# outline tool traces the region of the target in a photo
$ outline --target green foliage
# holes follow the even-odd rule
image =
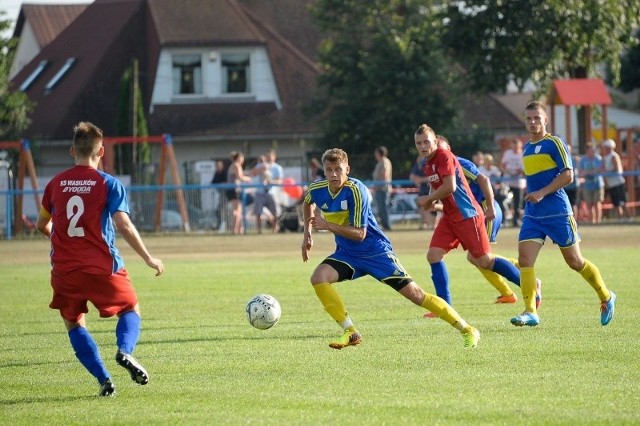
[[[18,139],[22,136],[21,132],[27,128],[30,122],[27,115],[33,108],[32,104],[24,93],[17,91],[9,91],[9,76],[10,70],[17,45],[17,39],[9,38],[4,38],[0,36],[0,141],[5,140],[14,140]],[[8,30],[11,26],[11,22],[5,18],[6,13],[0,9],[0,34]]]
[[[143,318],[141,340],[134,353],[150,372],[151,382],[145,386],[135,385],[124,370],[115,364],[115,319],[100,319],[91,304],[87,322],[117,387],[115,398],[96,398],[98,384],[75,359],[59,314],[46,306],[50,302],[48,240],[0,242],[3,295],[0,324],[3,349],[0,353],[0,423],[16,425],[124,425],[256,424],[275,425],[450,425],[637,424],[640,417],[640,370],[637,365],[640,342],[635,336],[640,315],[637,305],[640,293],[633,271],[637,269],[637,228],[626,226],[584,227],[582,252],[597,264],[609,286],[617,292],[619,303],[612,324],[600,327],[598,304],[592,288],[566,266],[556,246],[544,245],[535,270],[545,283],[540,327],[520,329],[510,325],[508,319],[522,310],[522,301],[515,305],[493,305],[494,291],[458,249],[447,256],[455,308],[483,332],[478,348],[465,350],[461,336],[444,321],[422,319],[422,310],[369,277],[337,285],[365,341],[360,346],[335,352],[326,345],[341,332],[322,308],[307,280],[316,264],[334,247],[330,235],[316,234],[310,264],[300,260],[300,234],[228,236],[154,236],[146,239],[147,247],[165,261],[166,273],[158,277],[129,249],[122,249],[140,301]],[[429,234],[406,230],[390,234],[402,263],[426,289],[431,290],[424,253]],[[271,330],[261,331],[248,326],[243,307],[252,295],[263,292],[274,294],[283,308],[282,321]],[[503,229],[496,251],[510,257],[516,252],[517,229]]]
[[[119,98],[117,116],[118,136],[132,136],[134,132],[133,126],[132,99],[133,78],[134,72],[133,67],[129,67],[124,73],[120,83]],[[147,164],[151,161],[151,151],[148,143],[133,144],[118,145],[116,152],[116,168],[122,173],[132,173],[132,166],[139,166]],[[149,136],[149,133],[141,91],[139,85],[136,85],[135,95],[136,117],[136,137]],[[136,149],[135,158],[133,152],[134,146]]]
[[[635,40],[636,44],[625,52],[621,59],[621,64],[620,87],[623,91],[627,92],[640,87],[640,30],[638,30],[635,35]]]
[[[319,86],[323,96],[316,100],[316,111],[327,114],[323,132],[322,148],[341,147],[353,157],[352,168],[368,178],[373,167],[373,151],[379,145],[387,146],[394,164],[411,164],[415,156],[413,145],[413,131],[422,123],[426,122],[442,133],[455,125],[457,97],[463,86],[459,79],[458,69],[449,63],[439,47],[439,24],[431,16],[429,2],[408,0],[383,1],[379,0],[365,2],[353,1],[321,0],[315,3],[313,11],[314,17],[320,29],[328,35],[319,51],[319,59],[323,72],[319,79]],[[409,171],[396,169],[394,174],[406,175]]]
[[[631,45],[631,35],[640,23],[640,4],[635,0],[605,1],[597,0],[553,0],[542,2],[534,0],[493,1],[485,0],[470,0],[453,3],[444,12],[443,17],[446,21],[446,34],[444,40],[457,59],[467,70],[475,88],[484,91],[502,91],[511,79],[521,88],[529,78],[544,90],[551,80],[558,78],[580,78],[591,77],[597,74],[596,66],[603,63],[609,63],[613,81],[617,81],[620,71],[620,52]]]

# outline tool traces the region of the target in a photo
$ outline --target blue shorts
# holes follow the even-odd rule
[[[493,206],[494,204],[495,217],[493,220],[489,220],[485,219],[486,230],[489,238],[490,243],[497,243],[497,236],[503,221],[502,209],[500,207],[498,202],[494,200]],[[483,210],[486,212],[486,207],[487,200],[484,200],[482,203]]]
[[[343,250],[339,250],[329,256],[322,262],[331,266],[338,272],[339,276],[338,281],[350,280],[354,280],[363,276],[368,275],[398,290],[414,280],[410,277],[393,252],[383,252],[369,256],[353,256]]]
[[[536,241],[543,244],[547,236],[556,244],[561,248],[567,248],[579,243],[580,239],[577,229],[577,225],[573,216],[567,216],[549,217],[541,219],[524,216],[522,225],[519,234],[519,242],[528,241]]]

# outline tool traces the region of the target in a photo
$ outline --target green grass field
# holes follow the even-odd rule
[[[143,315],[143,332],[135,354],[150,372],[151,380],[148,386],[137,386],[115,362],[115,319],[99,319],[92,309],[87,320],[118,389],[115,398],[97,398],[98,385],[76,360],[57,312],[47,308],[50,300],[48,242],[42,239],[0,242],[0,337],[0,424],[230,424],[302,425],[549,424],[640,424],[640,341],[636,326],[640,321],[639,226],[582,227],[584,255],[598,265],[609,287],[619,295],[616,316],[607,328],[599,324],[599,303],[591,287],[565,265],[557,248],[549,244],[542,249],[536,271],[544,283],[540,327],[516,328],[509,323],[510,317],[522,311],[522,305],[493,305],[496,292],[466,260],[461,249],[447,256],[452,284],[453,304],[463,317],[483,332],[478,348],[464,349],[462,336],[442,320],[422,319],[424,311],[368,277],[338,286],[364,339],[363,344],[336,352],[326,344],[341,332],[317,300],[307,278],[315,266],[334,247],[330,235],[317,234],[311,261],[303,264],[300,255],[301,234],[229,236],[207,235],[145,237],[151,251],[165,261],[166,273],[158,279],[123,242],[119,242],[139,296]],[[425,289],[432,291],[425,255],[430,232],[402,230],[389,234],[404,265]],[[275,295],[284,310],[279,324],[266,332],[254,329],[247,324],[243,307],[252,295],[263,292]],[[516,230],[504,229],[494,252],[509,256],[516,256]]]

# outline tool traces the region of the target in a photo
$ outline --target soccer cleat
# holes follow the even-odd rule
[[[354,346],[359,344],[362,342],[362,338],[361,334],[357,331],[345,331],[340,338],[336,341],[330,343],[329,345],[331,348],[340,350],[341,349],[348,346]]]
[[[540,306],[542,301],[542,294],[541,292],[542,282],[541,280],[536,278],[536,290],[535,301],[536,308],[537,310]]]
[[[496,298],[494,303],[497,304],[512,304],[517,302],[518,300],[517,296],[513,293],[510,295],[504,296],[500,296]]]
[[[609,300],[605,302],[601,302],[601,308],[600,306],[601,316],[601,324],[604,326],[608,324],[612,319],[614,315],[615,306],[616,300],[616,296],[614,292],[610,291],[611,296]]]
[[[480,337],[480,333],[476,328],[472,327],[470,328],[472,329],[466,332],[463,332],[464,342],[464,347],[472,347],[470,348],[476,347],[479,341]]]
[[[432,312],[428,312],[423,315],[424,318],[438,318],[438,315]]]
[[[146,385],[149,381],[149,376],[147,372],[143,366],[131,355],[118,350],[115,358],[117,363],[124,368],[129,372],[133,381],[141,385]]]
[[[540,322],[538,315],[533,313],[528,312],[524,311],[522,314],[512,318],[511,323],[516,326],[537,326]]]
[[[108,378],[100,385],[99,396],[113,396],[115,393],[115,386],[112,381]]]

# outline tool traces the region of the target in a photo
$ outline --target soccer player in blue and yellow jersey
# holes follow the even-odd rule
[[[545,107],[540,101],[532,101],[525,107],[525,124],[531,138],[524,147],[523,166],[527,183],[524,216],[519,235],[519,263],[521,270],[521,288],[525,309],[523,313],[511,319],[511,323],[517,326],[536,326],[540,322],[534,302],[535,290],[535,277],[534,266],[538,255],[547,237],[558,245],[565,261],[570,268],[578,272],[591,286],[596,292],[601,303],[601,325],[607,325],[613,317],[616,300],[616,295],[606,287],[598,268],[581,254],[576,222],[567,196],[563,188],[573,180],[572,160],[565,143],[560,137],[547,133],[546,127],[548,120]]]
[[[466,323],[452,307],[439,297],[426,293],[415,282],[400,263],[387,236],[381,230],[372,212],[369,191],[362,182],[348,176],[350,169],[347,153],[340,149],[335,148],[326,151],[321,158],[326,178],[310,184],[303,203],[304,227],[302,247],[302,260],[306,262],[313,244],[312,230],[323,230],[335,234],[336,251],[324,259],[313,271],[310,281],[325,310],[344,330],[343,335],[328,345],[336,350],[361,343],[362,337],[355,327],[337,290],[335,283],[347,280],[354,280],[365,275],[369,275],[392,288],[415,304],[433,312],[464,334],[464,347],[475,347],[480,337],[479,330]]]
[[[66,327],[71,345],[79,361],[100,383],[99,396],[112,396],[115,392],[115,387],[100,355],[98,347],[87,328],[85,315],[88,311],[88,302],[92,303],[103,317],[119,316],[115,332],[117,345],[116,362],[127,370],[136,383],[144,385],[149,381],[149,374],[132,355],[140,333],[140,311],[136,294],[115,243],[115,229],[119,232],[125,240],[157,275],[162,274],[164,268],[161,260],[151,256],[130,219],[127,195],[124,187],[116,178],[96,169],[104,153],[102,130],[88,122],[80,122],[75,127],[71,153],[75,160],[75,166],[55,176],[45,188],[36,228],[51,239],[51,282],[53,297],[49,306],[53,309],[58,309]]]
[[[468,260],[479,268],[496,272],[517,285],[520,281],[520,273],[517,267],[506,259],[491,254],[489,238],[485,230],[485,217],[482,209],[473,195],[457,158],[450,150],[439,147],[434,129],[424,124],[415,131],[414,140],[417,151],[427,160],[424,171],[432,188],[430,195],[418,197],[417,202],[420,207],[427,210],[431,209],[438,200],[442,202],[443,215],[432,236],[427,256],[431,268],[432,278],[437,295],[450,303],[449,276],[444,260],[446,254],[460,245],[469,253]]]

